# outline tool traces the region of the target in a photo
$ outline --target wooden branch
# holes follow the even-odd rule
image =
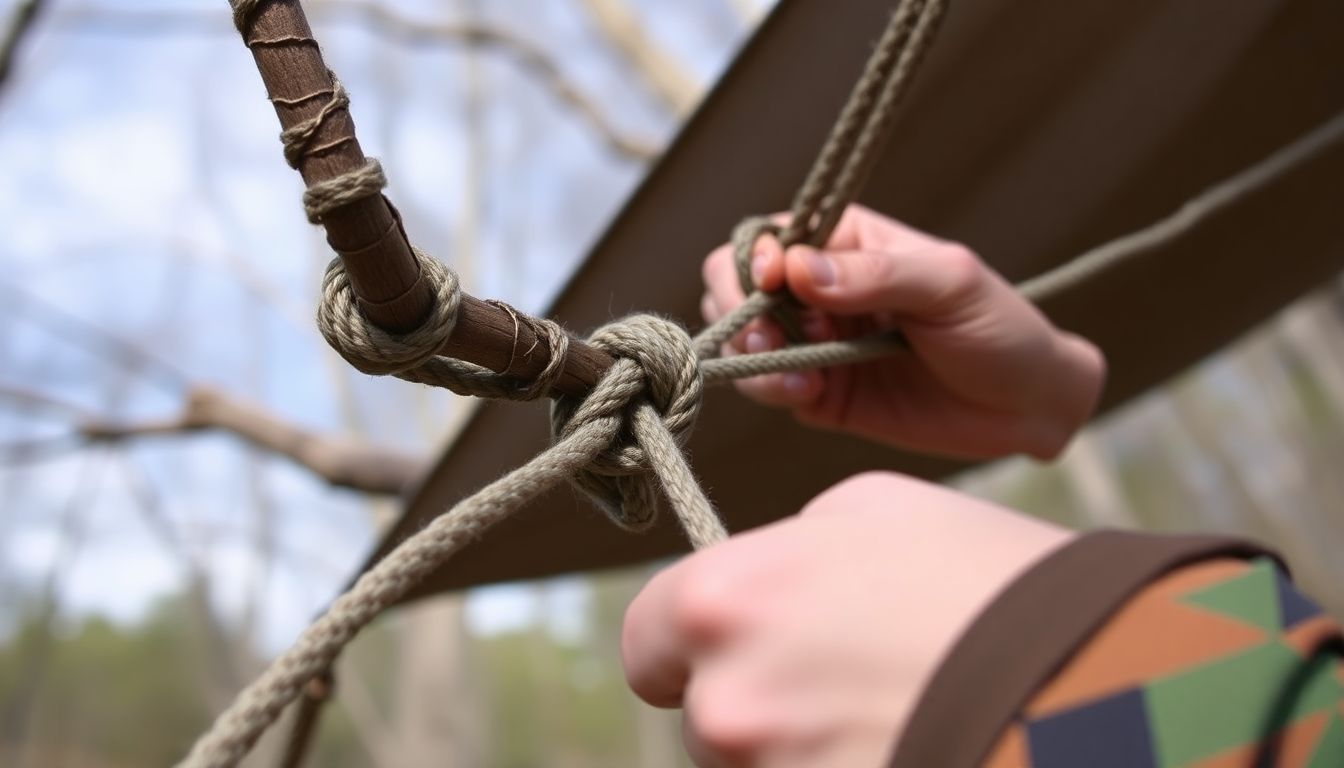
[[[728,0],[734,14],[743,25],[749,28],[757,26],[766,9],[753,0]]]
[[[197,386],[190,390],[184,410],[174,417],[130,423],[113,422],[86,415],[78,406],[62,404],[44,395],[6,387],[0,390],[1,398],[78,416],[75,433],[0,445],[0,459],[31,462],[96,443],[114,443],[149,437],[182,435],[209,430],[225,431],[259,448],[288,458],[333,485],[374,494],[400,494],[420,478],[429,465],[424,459],[391,449],[333,435],[326,435],[303,429],[258,406],[244,402],[212,388]]]
[[[12,20],[4,35],[0,40],[0,90],[6,85],[11,76],[19,47],[27,36],[46,4],[46,0],[21,0],[13,12]]]
[[[596,138],[616,154],[643,163],[656,157],[662,147],[653,142],[623,131],[607,116],[598,100],[589,95],[564,73],[558,61],[540,46],[506,28],[474,21],[443,23],[416,20],[397,14],[389,6],[368,2],[338,2],[319,3],[312,11],[312,17],[323,23],[335,16],[357,19],[364,29],[410,46],[440,46],[455,44],[494,51],[512,59],[543,86],[565,107],[571,110],[592,129]],[[176,31],[213,32],[221,30],[224,17],[217,13],[171,8],[144,10],[103,7],[84,7],[65,11],[53,21],[63,27],[95,25],[103,29],[113,28],[120,33],[157,35]]]
[[[342,207],[324,217],[328,242],[342,259],[359,303],[370,321],[390,332],[404,332],[417,327],[429,312],[433,294],[421,275],[406,237],[385,198],[376,195]],[[312,32],[297,0],[271,0],[255,14],[246,37],[283,129],[315,116],[325,103],[320,95],[331,92],[331,77],[318,47],[311,43]],[[440,353],[501,372],[514,359],[512,374],[524,379],[536,377],[549,361],[542,355],[514,355],[515,349],[532,349],[538,340],[526,323],[518,324],[507,310],[464,294],[456,329]],[[347,111],[341,110],[323,124],[311,145],[331,149],[307,154],[299,163],[299,172],[309,186],[360,168],[367,162],[356,138],[353,121]],[[574,339],[555,390],[565,394],[584,394],[611,363],[609,355]],[[255,41],[288,41],[259,44]]]
[[[602,34],[629,63],[673,114],[679,117],[687,115],[698,102],[702,91],[700,86],[675,59],[649,38],[625,0],[584,0],[584,6]]]
[[[318,6],[323,13],[344,13],[355,14],[370,26],[409,44],[455,40],[468,45],[497,49],[510,55],[524,68],[550,89],[553,95],[579,115],[612,150],[634,160],[647,161],[657,156],[659,148],[652,143],[626,135],[614,125],[595,101],[584,94],[575,83],[565,76],[559,65],[545,50],[523,37],[503,28],[477,22],[437,23],[414,21],[394,13],[387,6],[370,2],[349,2],[341,0],[329,0]]]
[[[166,391],[177,393],[187,388],[190,379],[183,371],[154,353],[64,309],[4,280],[0,280],[0,302],[11,315],[18,315],[41,326],[49,332],[72,344],[79,346],[95,356],[129,373],[144,374],[148,380]]]

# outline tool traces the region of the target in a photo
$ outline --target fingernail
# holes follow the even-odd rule
[[[745,341],[746,352],[754,354],[768,351],[771,347],[765,334],[759,331],[752,331],[747,334]]]
[[[764,278],[769,257],[768,251],[759,251],[753,254],[750,271],[754,284],[759,288]]]
[[[803,255],[808,270],[815,285],[822,287],[833,285],[835,281],[835,270],[831,260],[814,250],[806,250]]]
[[[789,393],[802,395],[808,389],[808,380],[805,375],[798,373],[788,373],[783,375],[782,385]]]

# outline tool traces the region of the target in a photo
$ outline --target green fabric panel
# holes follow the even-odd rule
[[[1278,634],[1281,626],[1274,567],[1270,561],[1261,559],[1241,575],[1188,594],[1181,598],[1182,602],[1255,626],[1272,635]]]
[[[1304,768],[1337,768],[1344,765],[1344,721],[1337,712],[1330,717],[1326,729],[1322,734],[1312,755]]]
[[[1277,640],[1151,683],[1146,688],[1145,695],[1155,751],[1162,766],[1175,766],[1259,739],[1272,707],[1284,683],[1303,662],[1293,650]],[[1281,716],[1276,728],[1341,701],[1341,688],[1333,673],[1333,663],[1327,658],[1318,660],[1286,716]]]

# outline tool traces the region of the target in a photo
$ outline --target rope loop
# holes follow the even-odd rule
[[[785,227],[775,223],[770,217],[754,216],[743,220],[734,228],[731,239],[732,254],[740,285],[745,296],[752,296],[759,291],[752,275],[752,264],[757,241],[764,236],[774,237],[782,243]],[[806,341],[797,312],[798,305],[785,288],[769,295],[769,302],[763,311],[769,314],[784,334],[785,338],[793,345]]]
[[[763,236],[771,236],[779,239],[784,228],[774,222],[767,216],[752,216],[743,220],[734,228],[731,238],[731,248],[738,279],[744,295],[749,295],[757,288],[752,273],[752,265],[756,242]]]
[[[257,11],[263,0],[230,0],[234,25],[242,37],[247,38],[252,16]]]
[[[327,214],[336,209],[378,194],[387,186],[387,180],[380,162],[374,158],[368,158],[364,165],[328,180],[310,184],[303,196],[303,203],[309,223],[320,224]]]
[[[690,335],[677,323],[655,315],[639,314],[602,326],[589,339],[590,344],[611,354],[617,361],[604,377],[610,385],[583,398],[563,397],[556,400],[552,409],[553,438],[560,441],[591,420],[621,413],[626,423],[610,447],[598,454],[577,476],[574,482],[617,524],[629,530],[646,530],[656,519],[661,481],[653,471],[664,456],[651,457],[635,423],[641,409],[650,409],[675,444],[670,452],[678,452],[688,439],[698,415],[703,395],[704,381]]]
[[[435,296],[430,314],[418,328],[403,334],[389,333],[368,321],[358,304],[341,259],[332,259],[322,279],[322,294],[317,313],[318,326],[327,343],[345,360],[361,372],[372,375],[397,375],[420,367],[431,360],[453,331],[461,299],[461,291],[457,276],[453,271],[417,249],[413,249],[421,270],[421,279],[428,281]]]

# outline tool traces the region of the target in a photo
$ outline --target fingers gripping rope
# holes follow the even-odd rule
[[[355,583],[239,696],[196,743],[182,765],[214,768],[235,765],[309,681],[325,673],[341,650],[359,630],[487,528],[563,481],[572,480],[621,526],[641,531],[654,522],[660,494],[666,497],[694,546],[710,546],[728,535],[681,453],[700,407],[704,383],[776,371],[839,364],[892,353],[900,340],[885,338],[811,345],[715,360],[723,343],[757,316],[783,308],[783,299],[752,290],[743,304],[693,339],[674,322],[642,314],[604,326],[590,341],[616,358],[587,397],[557,400],[553,412],[553,445],[524,465],[463,500],[399,546]],[[434,260],[415,250],[421,275],[435,294],[434,309],[417,330],[391,335],[365,320],[341,263],[333,262],[324,276],[318,324],[326,340],[360,371],[442,386],[463,394],[529,399],[546,393],[562,371],[568,338],[556,323],[515,315],[515,322],[527,322],[548,353],[549,364],[536,380],[524,382],[437,354],[453,331],[462,299],[456,275]],[[751,220],[735,234],[739,267],[748,278],[750,250],[761,233],[778,234],[785,243],[824,241],[854,194],[890,121],[890,114],[931,36],[947,0],[903,0],[795,204],[793,218],[782,233],[765,220]],[[310,221],[317,223],[336,209],[380,193],[387,183],[380,165],[372,159],[358,169],[310,186],[303,200]],[[314,146],[323,124],[349,108],[349,98],[334,75],[329,88],[297,100],[328,98],[318,113],[281,134],[290,165],[348,141]],[[250,46],[316,42],[310,39],[250,40],[249,29],[264,0],[231,0],[235,24]]]

